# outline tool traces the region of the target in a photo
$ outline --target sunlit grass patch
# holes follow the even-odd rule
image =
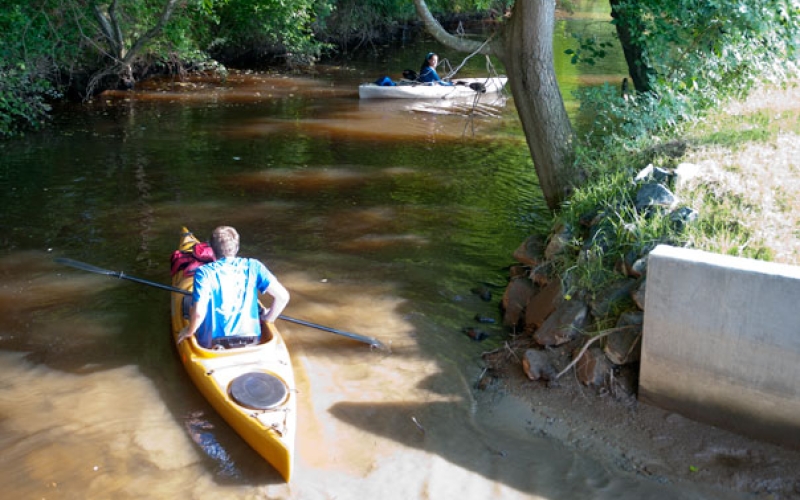
[[[720,254],[800,265],[800,106],[793,97],[800,97],[800,89],[792,87],[783,91],[764,91],[754,103],[740,103],[712,113],[667,137],[657,134],[621,137],[610,135],[603,141],[589,140],[577,148],[578,161],[589,180],[574,191],[562,208],[554,225],[569,247],[553,260],[555,270],[561,276],[568,294],[581,290],[592,295],[625,276],[620,272],[660,244],[685,246]],[[671,171],[681,163],[692,163],[698,166],[697,177],[668,184],[678,198],[677,206],[696,211],[697,218],[690,221],[677,220],[664,208],[637,212],[634,201],[639,187],[633,178],[649,164]],[[690,144],[685,150],[669,146],[674,144]]]
[[[800,137],[780,135],[767,143],[750,142],[734,149],[716,147],[699,149],[692,152],[688,159],[701,165],[702,173],[693,183],[677,193],[687,203],[695,207],[701,213],[697,226],[692,229],[692,245],[709,251],[792,264],[800,264],[798,257],[798,227],[800,223],[800,181],[797,164],[800,154]]]
[[[750,115],[742,115],[731,117],[718,117],[706,121],[704,125],[698,126],[695,132],[697,138],[695,142],[697,146],[707,146],[714,145],[735,150],[745,144],[755,142],[766,142],[774,139],[780,131],[778,127],[774,126],[768,113],[762,110]]]
[[[702,143],[717,145],[734,149],[739,148],[743,143],[754,142],[763,142],[767,141],[773,137],[774,133],[764,129],[747,129],[745,130],[727,130],[716,132],[703,139]]]
[[[771,261],[774,253],[767,247],[765,238],[759,228],[759,220],[763,217],[762,208],[747,197],[740,185],[725,185],[723,181],[702,183],[680,193],[689,204],[696,207],[701,212],[697,222],[687,228],[686,241],[692,247],[716,253]]]

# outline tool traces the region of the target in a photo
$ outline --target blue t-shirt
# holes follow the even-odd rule
[[[423,83],[436,83],[448,86],[453,84],[449,82],[442,81],[438,74],[434,68],[430,66],[422,66],[418,80]]]
[[[198,343],[205,347],[211,347],[211,339],[226,336],[248,336],[260,334],[258,303],[258,293],[264,293],[274,278],[271,272],[259,260],[235,257],[222,259],[201,266],[195,271],[194,280],[193,300],[194,304],[207,303],[206,315],[203,323],[196,333]]]

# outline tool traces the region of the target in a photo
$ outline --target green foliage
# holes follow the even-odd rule
[[[333,9],[333,4],[327,0],[274,0],[270,1],[244,0],[229,0],[218,9],[219,25],[215,28],[213,45],[217,48],[236,48],[261,52],[283,52],[288,63],[307,63],[313,61],[324,47],[314,36],[314,28],[322,25]]]
[[[585,88],[575,93],[580,105],[578,120],[584,122],[586,133],[584,138],[588,147],[612,147],[616,144],[632,149],[643,141],[648,141],[652,135],[671,135],[679,132],[687,125],[693,123],[702,116],[702,110],[697,109],[697,103],[691,97],[679,92],[668,91],[661,94],[622,94],[619,90],[606,83],[602,86]]]
[[[565,222],[578,228],[582,215],[596,207],[605,215],[600,232],[602,239],[582,237],[573,243],[573,252],[566,255],[561,266],[568,274],[570,287],[591,291],[598,290],[620,275],[613,272],[617,263],[643,254],[660,242],[697,247],[714,252],[759,259],[771,259],[771,252],[747,223],[745,214],[760,210],[739,192],[721,189],[718,185],[702,185],[693,193],[682,193],[689,205],[703,213],[700,219],[678,231],[669,219],[658,213],[643,218],[630,209],[630,192],[625,191],[637,169],[644,167],[648,161],[669,163],[664,159],[646,160],[635,153],[644,150],[657,138],[666,138],[683,132],[688,125],[696,124],[726,99],[743,95],[757,80],[758,75],[780,77],[791,62],[786,59],[795,50],[788,47],[779,49],[784,55],[775,69],[775,61],[764,61],[756,51],[733,44],[713,57],[706,57],[706,65],[697,56],[701,51],[691,51],[696,42],[681,45],[682,35],[674,33],[668,37],[675,46],[661,55],[655,93],[639,94],[606,85],[581,91],[579,119],[584,121],[586,133],[577,146],[577,161],[589,172],[590,180],[585,187],[580,189],[561,215]],[[769,126],[771,117],[758,113],[745,118],[726,121],[726,127],[708,129],[698,144],[715,144],[735,148],[741,142],[765,141],[777,132]],[[654,15],[651,25],[665,23],[673,29],[673,24]],[[665,71],[667,61],[672,61],[672,72]],[[650,32],[648,42],[657,36]]]
[[[601,40],[595,35],[589,36],[585,36],[579,33],[572,33],[572,37],[578,41],[579,48],[575,49],[566,49],[564,53],[571,56],[570,60],[572,64],[584,63],[594,67],[597,60],[605,57],[609,51],[615,44],[609,41]]]
[[[313,58],[319,51],[320,44],[314,39],[311,26],[332,9],[331,0],[182,0],[172,5],[168,0],[126,0],[87,2],[83,0],[6,0],[0,12],[0,56],[2,76],[0,120],[3,136],[27,126],[38,126],[48,110],[45,100],[69,86],[82,95],[89,95],[96,85],[113,84],[115,78],[127,77],[128,66],[135,73],[156,70],[180,71],[184,64],[208,62],[208,49],[216,45],[232,44],[244,50],[256,47],[262,50],[281,50],[294,59]],[[163,15],[169,6],[173,7],[168,18]]]
[[[336,0],[335,7],[326,22],[318,26],[317,35],[321,39],[330,41],[342,47],[351,45],[360,46],[383,38],[401,25],[405,26],[418,19],[413,2],[408,0]],[[434,15],[455,14],[480,14],[488,11],[503,12],[509,2],[500,0],[429,0],[426,5]]]
[[[675,132],[731,98],[743,98],[760,80],[782,81],[795,70],[800,40],[800,4],[795,0],[676,0],[619,0],[614,3],[619,16],[611,22],[623,25],[631,32],[632,42],[641,50],[641,60],[636,62],[650,69],[652,94],[636,95],[632,88],[625,97],[613,88],[590,89],[580,96],[582,116],[594,123],[592,134],[602,138],[634,140],[653,134]],[[610,41],[574,34],[579,47],[566,50],[573,63],[594,64],[612,46]]]
[[[52,63],[53,58],[74,59],[79,44],[75,36],[53,32],[53,26],[61,26],[64,22],[50,10],[50,2],[43,2],[39,9],[34,9],[25,0],[8,0],[0,15],[0,137],[6,137],[23,132],[27,129],[37,129],[44,122],[50,109],[47,99],[60,97],[57,68]]]
[[[412,2],[399,0],[337,0],[335,9],[328,20],[318,33],[323,39],[332,41],[340,46],[345,47],[351,44],[359,45],[381,38],[383,34],[389,32],[393,26],[399,23],[405,23],[417,16]]]
[[[26,128],[36,129],[44,122],[50,109],[50,105],[46,101],[46,97],[59,97],[47,80],[37,77],[26,70],[23,64],[13,68],[0,60],[0,137],[8,137],[22,132]]]
[[[800,25],[800,4],[793,0],[672,0],[622,0],[619,9],[627,14],[616,21],[631,29],[636,41],[644,50],[644,62],[655,71],[655,84],[659,93],[670,88],[689,94],[702,106],[712,106],[730,96],[743,97],[760,78],[783,79],[797,54]]]
[[[85,46],[79,28],[84,28],[83,24],[75,26],[74,18],[79,20],[85,17],[85,13],[77,8],[66,10],[58,0],[43,0],[39,2],[31,2],[24,0],[4,0],[4,6],[0,13],[0,57],[11,64],[21,63],[33,74],[48,76],[58,68],[51,65],[52,61],[75,61]]]
[[[510,2],[506,2],[498,0],[430,0],[426,2],[431,12],[440,14],[453,13],[476,13],[483,12],[489,9],[502,9],[507,7]],[[412,4],[413,9],[413,2],[406,2]]]

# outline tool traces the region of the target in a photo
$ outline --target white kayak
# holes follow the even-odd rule
[[[359,85],[359,99],[450,99],[470,97],[485,93],[498,93],[504,88],[507,82],[507,77],[494,77],[492,78],[461,78],[453,81],[454,85],[448,86],[435,83],[421,83],[402,80],[393,86],[383,86],[372,83],[367,83]]]

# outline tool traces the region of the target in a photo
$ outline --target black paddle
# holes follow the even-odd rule
[[[123,272],[118,272],[100,268],[92,265],[66,258],[55,258],[54,262],[91,272],[115,277],[151,286],[165,290],[186,295],[192,295],[189,291],[174,287],[124,274]],[[344,331],[289,317],[284,315],[280,315],[279,319],[343,336],[353,339],[379,349],[385,349],[385,345],[375,338]]]

